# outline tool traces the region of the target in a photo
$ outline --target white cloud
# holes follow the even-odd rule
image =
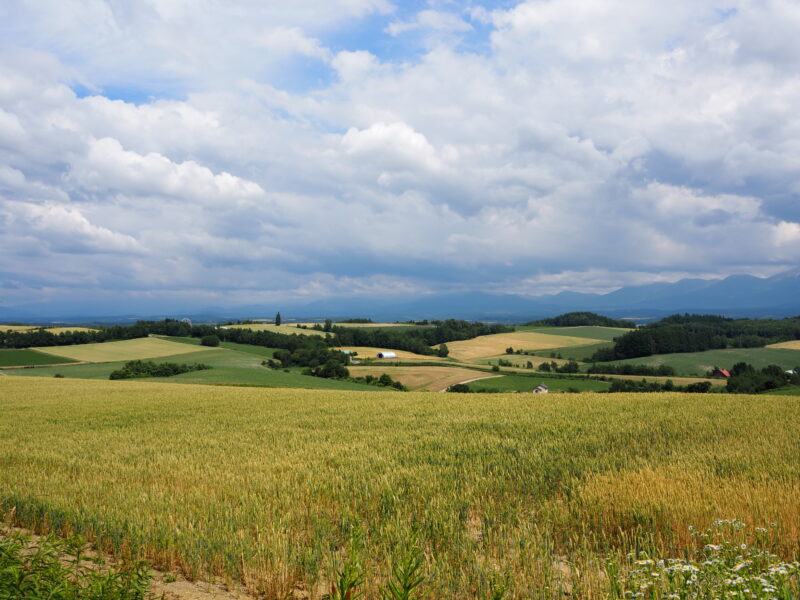
[[[25,285],[72,280],[140,292],[156,288],[175,297],[234,298],[361,293],[414,293],[451,286],[515,290],[578,286],[591,291],[661,277],[777,268],[800,261],[797,194],[800,189],[800,84],[795,76],[798,39],[792,32],[799,14],[796,4],[782,0],[653,4],[621,1],[535,0],[504,9],[470,11],[471,27],[461,16],[432,8],[407,17],[394,15],[390,3],[368,0],[305,1],[285,6],[260,2],[208,2],[205,12],[184,1],[139,4],[94,2],[26,5],[0,15],[2,43],[28,47],[0,53],[0,271]],[[367,15],[375,28],[368,40],[349,35]],[[136,97],[136,102],[108,98],[114,85]],[[284,78],[304,69],[300,84],[282,86]],[[491,28],[490,39],[482,39],[479,23]],[[144,101],[140,93],[162,97]]]

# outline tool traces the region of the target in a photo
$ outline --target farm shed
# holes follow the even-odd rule
[[[717,377],[730,378],[731,376],[730,372],[728,370],[719,368],[715,368],[712,372],[712,377]]]
[[[376,357],[380,359],[383,358],[397,358],[397,354],[394,352],[386,351],[384,352],[378,352],[376,356]]]
[[[537,386],[532,390],[532,393],[538,394],[543,393],[549,393],[549,389],[547,385],[543,384],[541,384]]]

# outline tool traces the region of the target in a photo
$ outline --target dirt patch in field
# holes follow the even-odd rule
[[[354,377],[363,377],[367,375],[378,377],[384,372],[410,389],[416,391],[442,391],[451,385],[490,376],[486,375],[482,377],[478,371],[456,367],[414,366],[406,367],[400,366],[353,366],[348,368]]]
[[[155,570],[151,570],[152,584],[150,590],[156,598],[166,600],[255,600],[255,596],[250,595],[242,588],[231,588],[220,583],[212,582],[189,581],[180,574]],[[110,555],[102,554],[92,550],[86,550],[83,555],[87,560],[81,562],[82,567],[91,570],[97,569],[101,570],[120,567],[120,563]],[[35,547],[46,538],[34,534],[26,529],[2,525],[0,520],[0,537],[18,534],[29,536]],[[72,560],[69,556],[65,555],[59,559],[72,565]],[[102,559],[103,564],[98,565],[93,559]]]

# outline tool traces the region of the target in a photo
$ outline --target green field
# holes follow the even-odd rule
[[[156,363],[170,362],[175,363],[202,363],[212,366],[210,370],[194,371],[171,377],[153,379],[149,381],[184,383],[200,383],[212,385],[228,385],[274,387],[292,387],[308,389],[329,389],[375,391],[382,388],[351,382],[302,375],[297,368],[286,372],[263,367],[261,362],[272,355],[273,349],[237,344],[224,344],[238,347],[214,349],[192,344],[195,348],[186,353],[150,359]],[[7,371],[9,375],[45,377],[53,377],[56,373],[66,378],[89,379],[107,379],[112,371],[122,368],[126,361],[115,361],[69,366],[43,367],[32,370],[23,370]],[[190,343],[169,342],[184,350]]]
[[[523,331],[532,331],[552,335],[559,335],[571,337],[575,337],[588,338],[607,341],[611,341],[615,338],[633,330],[626,329],[596,326],[578,326],[576,327],[554,327],[550,328],[532,327],[518,327],[517,329]]]
[[[365,568],[364,598],[373,598],[410,543],[422,552],[425,600],[490,598],[493,581],[507,584],[506,600],[575,598],[594,600],[608,599],[610,559],[629,570],[628,552],[645,552],[654,557],[680,556],[694,542],[688,526],[704,529],[716,518],[740,518],[751,526],[774,524],[766,541],[770,550],[788,560],[800,559],[800,402],[791,397],[706,395],[703,399],[681,394],[581,395],[378,393],[186,386],[138,381],[123,382],[0,377],[0,511],[15,524],[41,532],[82,533],[106,552],[147,558],[153,565],[204,579],[214,574],[245,585],[251,593],[267,598],[309,597],[318,600],[329,591],[332,574],[350,554]]]
[[[42,365],[75,362],[68,358],[40,351],[28,349],[2,349],[0,352],[0,367],[38,365]]]
[[[680,353],[656,355],[600,364],[638,364],[652,366],[667,365],[673,367],[678,375],[691,376],[703,376],[715,366],[728,369],[738,362],[746,362],[757,368],[762,368],[771,364],[776,364],[786,369],[793,369],[800,366],[800,353],[796,350],[772,348],[749,348],[745,349],[731,349],[715,350],[693,353]]]
[[[551,392],[565,392],[571,389],[576,389],[581,392],[588,391],[604,391],[610,389],[610,383],[582,378],[569,379],[536,374],[531,376],[521,375],[509,375],[502,377],[475,381],[468,384],[469,388],[475,391],[490,390],[500,390],[510,392],[516,391],[523,392],[531,392],[533,388],[540,384],[544,384],[548,386]]]
[[[132,360],[147,359],[182,354],[189,352],[210,350],[203,347],[189,348],[185,345],[162,337],[145,337],[127,340],[98,343],[58,346],[57,350],[60,355],[76,361],[97,362],[127,361]],[[52,348],[37,348],[36,350],[45,351]]]

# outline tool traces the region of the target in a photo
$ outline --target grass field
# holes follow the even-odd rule
[[[532,374],[531,376],[523,375],[507,375],[499,378],[487,379],[473,382],[468,384],[471,389],[476,391],[487,390],[499,390],[511,392],[515,391],[522,392],[531,392],[533,388],[540,384],[546,384],[551,392],[565,392],[573,388],[581,392],[596,391],[604,391],[609,389],[610,384],[606,382],[580,378],[572,379],[550,377],[545,374]]]
[[[172,342],[185,354],[175,354],[164,357],[152,358],[153,362],[202,363],[209,365],[212,369],[186,373],[172,377],[151,379],[147,382],[167,382],[216,385],[271,387],[293,388],[375,391],[381,388],[358,383],[301,375],[299,368],[288,371],[269,369],[261,365],[262,361],[271,356],[274,349],[238,344],[224,344],[222,349],[214,349],[193,344]],[[112,362],[101,362],[88,364],[8,371],[7,374],[23,376],[52,377],[57,374],[69,379],[107,379],[112,371],[123,368],[125,361]]]
[[[540,328],[518,327],[518,331],[532,331],[552,335],[561,335],[571,337],[589,338],[595,340],[611,341],[616,337],[633,330],[629,329],[605,327],[599,326],[577,326],[575,327],[559,327]]]
[[[728,369],[738,362],[746,362],[757,368],[762,368],[770,364],[776,364],[786,369],[794,369],[800,365],[800,353],[794,350],[782,348],[745,348],[739,349],[712,350],[703,352],[666,354],[623,360],[607,364],[639,364],[652,366],[665,365],[672,366],[678,375],[689,376],[703,376],[715,366]]]
[[[218,574],[268,598],[296,597],[299,589],[315,600],[328,591],[332,570],[351,552],[365,566],[365,598],[373,598],[408,542],[422,549],[425,600],[489,598],[492,580],[508,582],[508,599],[565,597],[599,600],[607,597],[606,560],[613,557],[624,565],[627,552],[646,551],[653,556],[678,556],[691,543],[689,525],[704,528],[714,519],[738,517],[753,526],[775,522],[769,548],[787,559],[798,559],[800,528],[800,403],[794,397],[706,395],[703,400],[678,394],[582,395],[371,393],[190,386],[133,381],[117,382],[0,377],[0,505],[12,522],[42,531],[83,532],[104,550],[120,555],[145,557],[161,568],[179,569],[195,578]]]
[[[447,360],[436,356],[423,355],[400,350],[372,347],[348,346],[334,348],[338,350],[346,350],[357,353],[356,360],[373,360],[377,363],[416,362],[447,362]],[[396,354],[397,358],[381,359],[377,358],[378,352],[392,352]]]
[[[68,358],[30,349],[0,349],[0,367],[55,364],[75,362]]]
[[[411,366],[407,367],[397,366],[352,366],[348,368],[353,377],[363,377],[367,375],[378,377],[385,372],[395,380],[399,381],[411,390],[428,391],[441,391],[453,384],[482,377],[493,377],[493,374],[483,372],[475,370],[455,367],[423,366]]]
[[[282,324],[278,326],[270,323],[257,323],[255,324],[238,324],[221,326],[222,328],[239,329],[249,329],[255,331],[267,331],[284,334],[313,335],[324,336],[326,332],[309,328],[306,329],[297,327],[296,324]]]
[[[59,355],[76,361],[97,362],[103,362],[124,361],[155,358],[197,351],[208,351],[210,348],[198,346],[194,348],[189,347],[185,344],[158,337],[148,337],[128,340],[99,343],[40,348],[34,349],[45,352],[57,349]]]
[[[500,355],[509,347],[522,350],[536,350],[593,344],[597,343],[596,339],[558,335],[551,335],[534,331],[516,331],[514,332],[482,336],[467,340],[446,343],[450,351],[449,356],[464,361],[473,361],[477,359]]]

